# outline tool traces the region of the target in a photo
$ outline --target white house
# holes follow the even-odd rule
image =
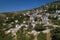
[[[60,10],[56,10],[56,13],[60,13]]]

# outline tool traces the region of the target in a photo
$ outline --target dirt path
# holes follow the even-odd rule
[[[50,40],[51,40],[51,33],[49,33],[51,32],[47,33],[47,38],[45,39]]]
[[[16,34],[13,38],[13,40],[17,40],[17,36]]]
[[[37,36],[38,35],[34,36],[34,40],[37,40]]]

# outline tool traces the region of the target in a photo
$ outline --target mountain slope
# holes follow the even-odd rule
[[[13,40],[20,40],[21,39],[21,40],[33,40],[35,38],[36,40],[41,40],[42,39],[42,40],[45,40],[46,39],[46,33],[50,33],[50,30],[56,28],[56,27],[60,27],[60,16],[58,12],[56,12],[56,10],[60,10],[60,5],[59,4],[60,4],[60,1],[57,1],[57,2],[52,2],[52,3],[50,3],[37,8],[34,8],[30,10],[18,11],[17,12],[5,12],[5,13],[0,13],[0,38],[1,40],[12,40],[13,39]],[[38,35],[40,35],[39,38]],[[42,34],[41,36],[40,33]],[[48,39],[48,38],[50,39],[49,37],[47,38]],[[48,34],[47,34],[48,37]],[[41,33],[42,32],[42,33]],[[43,35],[43,36],[42,35]],[[49,35],[50,36],[50,35]]]

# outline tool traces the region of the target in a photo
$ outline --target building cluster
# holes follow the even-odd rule
[[[27,25],[26,22],[28,21],[23,20],[22,24],[16,24],[15,27],[16,28],[12,28],[7,31],[4,32],[7,33],[12,32],[13,36],[14,34],[15,33],[23,26],[27,27],[25,29],[26,31],[29,26],[29,22],[32,26],[32,29],[34,29],[36,25],[37,24],[41,24],[39,25],[43,24],[46,25],[44,24],[49,24],[47,25],[51,24],[50,21],[52,19],[49,19],[50,16],[56,18],[54,17],[58,17],[58,20],[60,20],[60,14],[59,16],[60,10],[56,10],[56,12],[52,14],[48,13],[43,13],[43,10],[38,10],[37,8],[36,12],[31,13],[29,10],[27,13],[23,14],[24,16],[28,15],[29,17],[29,21]],[[20,21],[18,19],[14,21],[16,22],[15,23],[18,23]],[[9,18],[10,17],[6,17],[7,21]],[[14,23],[14,22],[11,22],[10,27],[12,23],[13,25]],[[4,22],[3,25],[5,25]],[[46,11],[45,9],[44,11]],[[20,17],[22,17],[21,15]],[[41,13],[42,13],[42,14],[41,15]]]
[[[52,13],[46,11],[48,11],[48,6],[46,6],[47,8],[44,10],[42,9],[39,10],[39,9],[33,10],[33,12],[28,11],[26,13],[22,13],[22,15],[19,15],[19,17],[17,18],[16,17],[14,18],[14,16],[12,17],[12,21],[11,20],[10,17],[7,17],[4,20],[5,23],[3,23],[4,26],[7,25],[6,23],[8,23],[8,28],[10,28],[9,30],[6,30],[6,28],[3,29],[3,30],[6,30],[5,32],[5,34],[11,33],[12,34],[12,36],[18,35],[16,34],[18,30],[20,30],[22,27],[25,27],[23,28],[24,30],[23,31],[24,34],[26,30],[28,30],[28,29],[30,25],[32,26],[32,31],[29,32],[27,32],[27,34],[33,34],[34,36],[38,35],[40,32],[37,32],[36,30],[33,29],[36,27],[37,24],[42,25],[43,24],[43,26],[47,26],[47,25],[50,25],[54,27],[60,27],[60,26],[57,25],[55,25],[52,23],[51,17],[53,19],[53,18],[56,18],[57,20],[60,20],[60,10],[56,10]],[[49,33],[51,29],[49,29],[48,28],[45,30],[42,31],[43,33]],[[14,28],[12,28],[14,24]],[[55,19],[54,19],[55,20]],[[9,23],[8,22],[9,22]]]

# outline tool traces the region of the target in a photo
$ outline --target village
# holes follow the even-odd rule
[[[53,10],[53,12],[51,11],[53,13],[48,12],[48,6],[46,5],[46,9],[37,9],[35,10],[33,9],[33,12],[30,11],[28,11],[24,13],[21,13],[21,14],[17,14],[17,12],[15,12],[16,13],[16,15],[13,14],[13,15],[8,15],[5,18],[2,18],[3,21],[0,21],[0,22],[3,22],[1,24],[4,28],[2,29],[4,32],[5,35],[11,34],[11,37],[13,37],[12,39],[14,40],[38,40],[38,37],[40,33],[42,33],[45,34],[45,39],[43,38],[43,40],[52,40],[51,36],[52,35],[50,31],[54,29],[57,28],[57,27],[60,28],[60,24],[59,24],[60,23],[59,21],[60,21],[60,10],[58,10],[58,6],[57,5],[55,5],[55,8],[56,10]],[[28,38],[25,39],[24,38],[21,38],[21,37],[23,37],[24,35],[27,36]],[[21,34],[22,36],[19,36],[20,34],[18,33],[18,31],[21,31]],[[30,37],[31,34],[33,37],[32,39],[28,39]],[[19,35],[16,34],[19,34]],[[5,27],[5,26],[7,26]],[[39,38],[41,38],[39,37]],[[19,37],[18,37],[19,36]],[[20,38],[19,37],[20,37]],[[19,39],[18,39],[19,38]]]

